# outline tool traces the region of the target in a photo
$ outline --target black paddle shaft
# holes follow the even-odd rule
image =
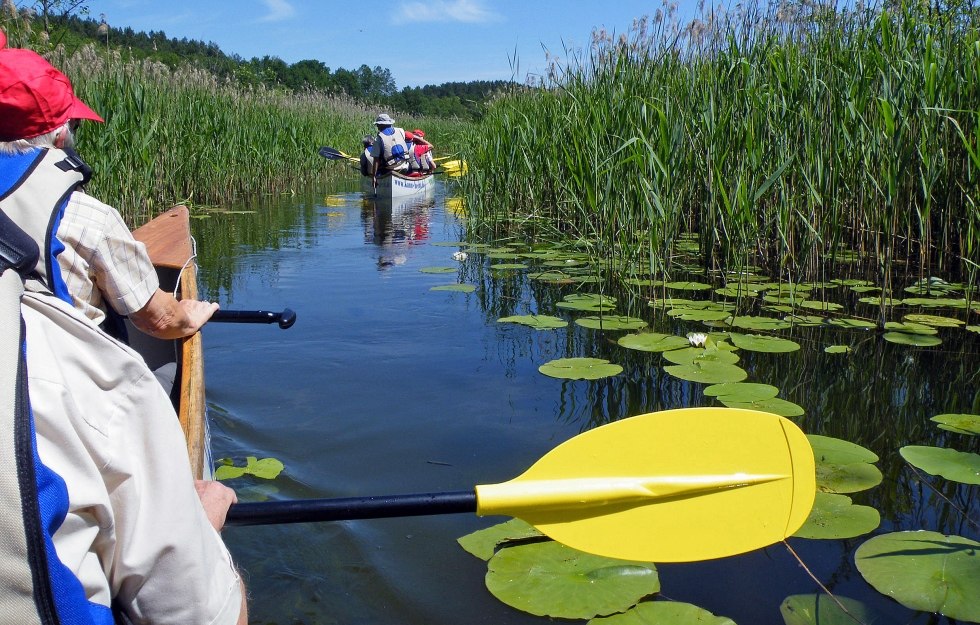
[[[475,491],[456,491],[456,492],[306,500],[275,502],[239,503],[231,506],[226,518],[226,526],[260,525],[382,518],[462,513],[475,513],[478,506]]]
[[[212,315],[209,321],[218,322],[241,323],[278,323],[280,328],[285,329],[290,327],[295,323],[296,317],[296,313],[287,307],[281,312],[232,310],[219,310]]]

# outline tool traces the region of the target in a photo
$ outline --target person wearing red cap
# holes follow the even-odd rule
[[[55,236],[78,202],[104,207],[75,189],[87,178],[84,163],[70,152],[71,128],[79,119],[102,120],[75,96],[68,79],[32,51],[8,49],[0,32],[0,244],[0,276],[3,280],[2,312],[10,311],[10,267],[29,275],[19,291],[21,319],[0,323],[3,389],[0,406],[6,427],[9,405],[21,413],[15,455],[4,454],[2,475],[17,465],[24,511],[18,539],[4,523],[5,543],[21,539],[30,547],[18,552],[27,562],[5,558],[0,578],[17,575],[14,569],[30,568],[27,586],[0,583],[0,603],[25,596],[44,618],[20,619],[21,614],[6,613],[9,622],[52,622],[103,625],[118,623],[207,623],[215,625],[247,624],[245,589],[219,533],[236,493],[217,482],[194,482],[182,433],[169,398],[141,358],[95,327],[54,281],[61,277],[57,247],[67,252],[76,242],[70,239],[62,246]],[[24,250],[23,237],[41,253],[36,263],[9,264],[10,250]],[[17,393],[7,392],[11,353],[25,357],[16,367]],[[121,223],[118,213],[106,207],[104,218]]]
[[[47,288],[74,305],[98,325],[112,312],[129,318],[138,329],[158,338],[172,339],[195,334],[219,307],[216,303],[187,300],[180,301],[160,289],[156,273],[141,243],[136,242],[117,210],[84,193],[82,189],[92,172],[74,151],[74,133],[82,119],[100,122],[104,120],[76,96],[68,78],[31,50],[5,48],[5,39],[0,48],[0,207],[12,214],[39,214],[36,208],[40,203],[49,207],[43,218],[52,218],[52,233],[57,237],[43,263]]]
[[[409,143],[410,165],[409,167],[410,171],[419,172],[423,174],[431,173],[437,168],[433,158],[433,145],[425,139],[425,133],[420,129],[415,129],[406,133],[406,138],[411,137],[411,142]]]

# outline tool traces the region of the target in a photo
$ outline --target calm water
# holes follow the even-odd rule
[[[515,477],[555,445],[594,425],[644,412],[710,403],[698,385],[671,378],[662,371],[660,355],[631,352],[614,345],[619,332],[605,335],[573,326],[561,331],[537,331],[496,321],[500,316],[538,312],[569,317],[552,306],[572,287],[543,287],[516,275],[492,276],[475,253],[462,263],[451,259],[457,248],[432,245],[464,237],[460,221],[445,208],[444,187],[429,202],[379,207],[356,190],[272,199],[231,214],[216,213],[194,223],[205,294],[230,309],[295,310],[299,317],[293,329],[213,323],[203,332],[214,457],[276,457],[287,467],[276,481],[241,479],[232,483],[244,500],[358,496],[462,490]],[[512,625],[548,622],[500,604],[484,587],[486,564],[460,549],[456,538],[505,519],[449,516],[228,529],[224,534],[250,585],[252,623],[479,624]],[[945,508],[904,469],[896,450],[905,443],[939,444],[936,431],[926,420],[937,413],[979,411],[977,340],[948,341],[939,349],[925,350],[889,345],[873,335],[844,334],[829,342],[825,334],[798,330],[779,333],[804,345],[798,354],[745,354],[741,364],[755,381],[778,385],[781,396],[805,407],[804,430],[859,442],[879,454],[885,483],[854,499],[882,510],[882,530],[933,529],[977,539],[978,531]],[[659,567],[665,597],[694,603],[744,625],[782,625],[778,606],[787,595],[819,591],[783,546],[776,546],[744,556],[708,563]],[[853,551],[865,538],[848,541],[791,541],[808,566],[838,594],[865,601],[895,623],[950,623],[912,612],[871,590],[853,567]],[[623,375],[597,382],[565,382],[540,375],[538,365],[567,356],[598,356],[625,366]],[[659,330],[682,334],[704,326],[655,317],[651,308],[646,314]],[[861,343],[850,359],[825,355],[821,347],[832,342]],[[473,294],[431,291],[430,287],[460,281],[479,286]],[[949,493],[978,516],[976,489]],[[453,274],[432,275],[419,272],[429,266],[458,266]]]

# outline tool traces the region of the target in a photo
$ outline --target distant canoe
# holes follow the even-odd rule
[[[142,333],[131,326],[129,330],[130,343],[144,358],[152,370],[170,368],[175,374],[173,389],[171,393],[187,443],[188,452],[195,480],[210,477],[211,470],[207,431],[202,342],[200,333],[178,340],[161,340]],[[145,244],[149,256],[157,271],[162,289],[172,293],[179,284],[178,299],[198,299],[194,245],[191,239],[188,208],[179,205],[160,215],[133,232],[135,238]]]
[[[435,182],[433,174],[418,177],[408,176],[395,172],[379,175],[376,193],[378,198],[393,198],[411,196],[422,196],[434,192]],[[374,192],[370,178],[365,178],[365,191]]]

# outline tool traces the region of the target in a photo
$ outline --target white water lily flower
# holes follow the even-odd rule
[[[689,333],[687,336],[691,345],[697,347],[704,347],[706,343],[707,339],[707,335],[703,333]]]
[[[461,251],[456,251],[452,256],[453,259],[460,262],[464,261],[468,258],[466,253]]]

